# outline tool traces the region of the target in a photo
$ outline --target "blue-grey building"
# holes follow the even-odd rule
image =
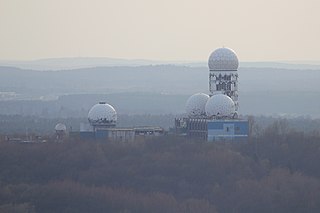
[[[209,120],[207,123],[207,141],[246,141],[248,140],[249,132],[249,122],[246,120]]]
[[[229,141],[242,142],[240,141],[247,142],[249,135],[249,124],[248,120],[234,119],[213,119],[201,118],[203,119],[197,118],[176,118],[175,121],[175,132],[179,135],[185,136],[189,138],[198,139],[207,141],[211,142],[218,141]]]

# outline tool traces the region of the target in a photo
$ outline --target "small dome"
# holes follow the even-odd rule
[[[55,130],[58,131],[62,131],[66,132],[67,130],[67,128],[65,124],[59,123],[55,126]]]
[[[212,52],[210,56],[208,61],[208,65],[210,70],[219,71],[235,71],[238,69],[239,63],[238,59],[236,54],[232,49],[223,47],[224,48],[219,48]]]
[[[209,95],[202,93],[197,93],[189,97],[186,103],[186,112],[189,117],[198,117],[205,116],[205,106],[209,98]]]
[[[211,97],[206,104],[205,109],[206,113],[208,117],[230,117],[234,116],[235,112],[235,105],[233,101],[229,96],[222,94],[218,94]]]
[[[89,122],[93,125],[102,125],[115,124],[117,120],[117,114],[115,109],[110,105],[104,102],[100,102],[99,104],[95,104],[90,110],[88,114],[88,118]]]

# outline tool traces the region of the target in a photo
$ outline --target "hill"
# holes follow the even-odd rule
[[[154,114],[165,113],[184,113],[184,105],[187,98],[197,92],[208,92],[208,71],[206,67],[195,67],[164,65],[157,66],[121,67],[102,67],[44,72],[7,67],[0,67],[0,106],[0,114],[43,114],[47,111],[52,112],[52,116],[57,116],[57,112],[64,110],[73,116],[83,116],[94,103],[103,100],[109,101],[117,107],[121,113],[150,113]],[[320,79],[320,70],[314,70],[259,68],[247,68],[241,67],[239,71],[239,82],[240,112],[244,114],[267,114],[308,115],[319,117],[320,100],[318,99],[320,92],[317,79]]]

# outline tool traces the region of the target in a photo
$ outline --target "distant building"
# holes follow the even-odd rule
[[[128,142],[132,142],[140,138],[153,137],[160,136],[164,135],[164,130],[160,127],[144,127],[122,128],[116,127],[117,119],[117,115],[116,111],[113,106],[104,102],[100,102],[100,103],[93,106],[90,110],[88,114],[88,118],[89,124],[80,124],[80,139],[88,139],[102,141],[113,141]]]
[[[113,106],[110,105],[105,102],[98,102],[100,103],[94,105],[90,110],[88,114],[88,120],[91,125],[92,126],[94,131],[101,129],[112,128],[116,126],[117,119],[117,115],[116,111]]]
[[[134,129],[126,128],[111,128],[109,129],[101,130],[97,130],[95,133],[95,139],[98,140],[119,141],[122,142],[133,142],[135,139],[135,133]]]
[[[189,98],[186,103],[186,109],[187,117],[175,119],[175,130],[178,135],[185,136],[189,138],[196,138],[208,141],[247,141],[249,134],[248,121],[239,119],[238,114],[239,105],[238,100],[238,76],[237,71],[239,63],[237,56],[234,51],[228,48],[219,48],[210,55],[208,62],[209,70],[209,87],[210,95],[202,93],[196,93]]]
[[[141,139],[153,137],[163,136],[165,133],[164,129],[160,127],[143,127],[123,128],[119,128],[114,128],[96,129],[96,131],[91,130],[85,131],[80,131],[80,138],[83,139],[88,139],[102,141],[113,141],[128,142],[132,142],[138,139]]]
[[[56,140],[62,140],[66,137],[67,133],[67,128],[65,124],[59,123],[55,126]]]
[[[219,48],[212,52],[208,60],[209,74],[209,94],[201,93],[197,93],[191,96],[186,103],[186,110],[187,116],[183,118],[179,118],[175,119],[175,130],[176,134],[190,138],[196,138],[208,141],[247,141],[249,134],[248,121],[239,119],[238,112],[239,107],[238,96],[238,75],[237,71],[239,64],[238,58],[235,52],[228,48]],[[88,120],[90,125],[86,124],[81,124],[80,129],[80,138],[85,139],[91,139],[103,141],[114,141],[131,142],[140,138],[153,137],[161,136],[165,134],[163,129],[159,127],[144,127],[122,128],[116,127],[117,119],[117,113],[114,107],[104,102],[100,102],[92,107],[88,114]]]
[[[243,141],[243,142],[247,141],[249,132],[249,122],[246,120],[212,120],[207,122],[207,141]]]
[[[203,118],[199,119],[189,118],[176,118],[175,121],[175,130],[178,135],[189,137],[187,138],[199,139],[211,142],[218,141],[243,141],[243,142],[247,141],[249,134],[249,122],[246,120],[235,120],[237,119],[229,120],[215,120]]]

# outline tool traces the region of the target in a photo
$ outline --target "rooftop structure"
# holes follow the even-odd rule
[[[62,123],[59,123],[55,126],[56,140],[60,141],[64,139],[63,138],[67,135],[67,129],[66,125]]]
[[[113,106],[110,105],[105,102],[98,102],[100,103],[94,105],[90,110],[88,114],[88,119],[89,123],[93,126],[94,129],[101,128],[106,128],[115,127],[116,125],[117,119],[117,115],[116,111]]]
[[[80,137],[84,139],[104,141],[112,141],[131,142],[137,139],[137,138],[159,136],[164,135],[164,130],[160,127],[144,127],[122,128],[116,127],[117,118],[117,114],[115,109],[111,105],[104,102],[99,103],[94,105],[90,110],[88,114],[88,120],[90,125],[83,123],[80,124]]]
[[[67,130],[67,128],[65,124],[59,123],[55,126],[55,131],[58,132],[58,131],[61,132],[59,131],[66,132]]]
[[[205,117],[206,115],[205,108],[206,104],[209,99],[209,95],[202,93],[197,93],[189,97],[189,98],[186,103],[186,112],[188,116],[188,117],[193,118]]]
[[[220,119],[225,118],[234,118],[236,112],[235,111],[235,104],[231,98],[229,96],[221,94],[217,94],[210,97],[205,106],[205,109],[207,117],[210,118]]]

